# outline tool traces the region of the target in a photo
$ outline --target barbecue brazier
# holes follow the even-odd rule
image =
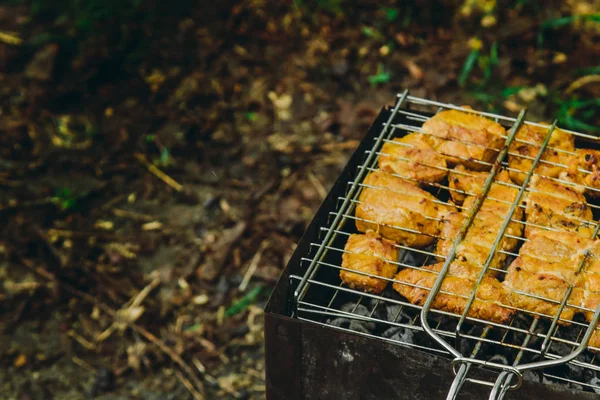
[[[506,127],[509,138],[526,121],[524,111],[516,118],[481,112],[409,96],[408,91],[396,97],[396,105],[382,110],[326,197],[303,236],[276,286],[266,307],[265,324],[266,354],[266,391],[268,400],[333,399],[356,400],[465,398],[472,399],[600,399],[600,364],[595,349],[589,349],[587,344],[600,312],[593,309],[594,319],[590,322],[577,318],[568,326],[557,324],[558,318],[536,318],[528,313],[516,312],[509,324],[496,324],[434,309],[426,303],[422,306],[413,305],[388,287],[380,296],[342,286],[339,274],[344,243],[349,234],[356,233],[353,210],[364,176],[377,167],[378,153],[383,143],[419,129],[423,122],[440,110],[455,109],[476,113],[495,120]],[[427,263],[428,251],[407,248],[400,255],[400,262],[408,266],[419,266]],[[594,136],[572,132],[578,142],[589,148],[599,148]],[[430,189],[442,200],[449,198],[442,184]],[[592,204],[595,222],[600,218],[600,207]],[[430,299],[439,291],[439,285],[430,290]],[[498,165],[507,165],[499,153]],[[438,283],[443,279],[443,270]]]

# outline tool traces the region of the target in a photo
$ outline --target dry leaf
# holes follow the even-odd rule
[[[149,222],[142,225],[142,230],[147,231],[157,230],[162,228],[162,223],[158,221],[151,221],[153,222]]]

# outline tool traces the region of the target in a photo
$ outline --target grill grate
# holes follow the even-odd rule
[[[341,267],[341,258],[347,238],[356,231],[354,209],[360,203],[359,196],[364,187],[373,187],[363,183],[364,176],[376,170],[383,143],[395,143],[392,139],[413,132],[421,132],[420,126],[432,115],[443,110],[455,109],[487,117],[507,127],[506,143],[494,164],[481,162],[491,169],[479,201],[480,205],[500,167],[513,172],[504,158],[508,155],[522,157],[507,150],[511,141],[540,146],[514,137],[521,124],[537,127],[549,127],[524,120],[525,111],[515,118],[482,112],[410,96],[406,92],[398,96],[397,102],[370,149],[364,152],[364,161],[357,169],[354,180],[348,182],[345,195],[337,197],[337,210],[330,213],[328,225],[320,227],[320,238],[311,244],[311,252],[302,258],[302,275],[291,275],[295,304],[292,316],[314,323],[452,357],[456,378],[450,390],[449,398],[454,398],[465,381],[492,387],[492,398],[501,398],[507,390],[518,387],[522,379],[562,383],[574,388],[600,393],[600,362],[596,355],[597,348],[587,349],[587,344],[600,312],[566,302],[574,286],[571,286],[561,302],[522,292],[516,293],[558,304],[560,308],[555,317],[517,309],[509,323],[493,322],[466,316],[475,295],[475,289],[468,299],[468,305],[462,315],[434,309],[430,306],[455,255],[456,244],[479,208],[477,203],[447,257],[437,255],[433,246],[422,249],[396,244],[400,256],[394,263],[400,268],[420,269],[435,262],[435,258],[444,260],[444,265],[433,288],[415,286],[430,292],[423,307],[410,303],[392,289],[393,280]],[[502,277],[506,270],[494,268],[489,265],[496,250],[512,259],[518,256],[518,249],[514,252],[496,249],[502,238],[517,239],[520,245],[529,239],[505,233],[509,222],[551,230],[555,229],[512,218],[515,209],[525,207],[520,201],[522,196],[531,191],[527,184],[537,164],[546,164],[566,168],[566,165],[540,159],[545,149],[576,155],[569,151],[548,146],[553,124],[536,158],[524,156],[533,163],[522,186],[498,181],[493,183],[519,189],[519,195],[513,203],[490,197],[486,198],[511,205],[510,217],[504,223],[477,283],[481,283],[485,270],[493,270]],[[389,281],[386,289],[381,295],[366,293],[340,284],[339,274],[342,270]],[[471,364],[499,370],[500,374],[497,382],[487,382],[467,377]],[[476,195],[439,183],[428,183],[426,189],[436,196],[440,204],[449,204],[450,192],[455,191],[465,195]],[[561,319],[561,311],[568,304],[568,308],[595,314],[590,324],[580,314],[571,320]],[[591,148],[598,141],[597,137],[562,129]],[[581,220],[593,229],[595,238],[600,228],[599,222]],[[600,216],[600,205],[587,201],[596,219]],[[398,230],[414,233],[422,233],[410,228],[394,226]],[[574,184],[558,178],[549,178],[564,185]],[[430,217],[430,223],[438,223],[438,219]],[[560,325],[559,321],[570,322],[569,326]],[[600,190],[585,186],[590,192]],[[591,173],[580,167],[580,172]]]

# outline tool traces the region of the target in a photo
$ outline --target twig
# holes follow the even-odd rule
[[[135,220],[146,222],[150,222],[155,220],[156,218],[152,216],[135,212],[119,209],[115,208],[114,210],[113,208],[113,214],[118,217],[127,218],[129,218]]]
[[[309,171],[308,173],[308,177],[311,182],[315,188],[322,199],[324,199],[327,195],[327,191],[324,187],[320,181],[313,173]]]
[[[96,350],[96,346],[92,343],[83,337],[78,334],[73,330],[72,329],[67,332],[68,335],[74,339],[79,343],[85,348],[89,350],[95,351]]]
[[[190,381],[181,374],[181,372],[177,371],[175,373],[176,376],[188,390],[193,396],[196,400],[203,400],[204,396],[196,390]]]
[[[149,162],[145,155],[138,153],[135,154],[136,159],[146,167],[148,171],[160,179],[175,190],[179,192],[183,191],[183,186],[176,181],[172,178],[163,172],[153,164]]]
[[[0,31],[0,41],[8,44],[15,45],[21,45],[23,41],[19,36],[15,33],[4,32]]]
[[[78,366],[83,368],[89,371],[90,372],[95,373],[96,371],[96,369],[94,368],[89,364],[80,358],[76,356],[73,356],[72,358],[72,362]]]
[[[193,382],[195,386],[200,393],[204,393],[204,386],[200,380],[196,376],[193,372],[191,368],[184,362],[182,358],[178,355],[161,340],[145,329],[132,323],[131,322],[130,327],[135,331],[146,338],[147,340],[156,345],[174,361],[190,378]]]
[[[320,149],[324,151],[329,152],[336,150],[351,150],[357,148],[360,142],[361,141],[355,140],[349,140],[344,142],[330,143],[326,143],[320,146]]]
[[[150,342],[158,347],[162,351],[188,375],[196,389],[200,393],[204,393],[204,385],[194,373],[192,369],[187,365],[183,359],[170,348],[161,340],[144,328],[139,326],[132,322],[128,322],[128,326],[135,332],[146,338]],[[44,277],[51,277],[51,280],[57,282],[64,289],[76,296],[94,305],[113,318],[118,318],[117,312],[94,297],[77,289],[65,282],[58,282],[54,279],[53,275],[43,269],[34,267],[32,263],[25,259],[20,258],[24,265]]]
[[[141,290],[138,294],[123,305],[120,311],[122,315],[125,315],[127,310],[139,307],[143,301],[149,294],[154,288],[160,284],[160,278],[156,276],[153,281]],[[96,337],[96,341],[101,342],[107,339],[119,326],[123,324],[123,321],[114,321],[107,329],[102,332]],[[119,313],[117,311],[117,316]]]
[[[263,253],[268,244],[267,240],[263,240],[254,256],[253,257],[240,285],[239,286],[239,291],[245,291],[251,279],[256,271],[258,264],[259,263]]]
[[[599,82],[600,82],[600,75],[596,74],[597,75],[589,75],[579,78],[570,84],[568,88],[564,92],[565,94],[569,94],[590,83]]]

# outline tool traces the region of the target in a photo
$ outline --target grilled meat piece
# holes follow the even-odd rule
[[[397,265],[395,264],[398,260],[398,252],[393,242],[385,239],[381,239],[378,234],[371,230],[367,230],[366,234],[354,234],[349,236],[345,246],[345,251],[342,256],[342,267],[353,270],[391,279],[397,273]],[[369,293],[381,294],[387,285],[388,281],[384,279],[380,279],[364,275],[343,270],[340,270],[340,278],[349,287],[362,290]]]
[[[356,226],[359,231],[364,232],[371,229],[377,232],[383,237],[407,246],[418,247],[425,247],[433,243],[439,232],[438,219],[450,210],[450,206],[444,205],[434,196],[402,179],[381,171],[376,171],[369,174],[365,179],[356,209]]]
[[[503,283],[510,291],[510,304],[515,307],[520,309],[552,318],[557,314],[561,303],[567,292],[569,285],[565,280],[551,273],[533,273],[523,270],[517,258],[509,267],[506,278]],[[565,305],[560,317],[566,321],[558,321],[562,324],[567,324],[573,317],[576,311],[572,308]],[[567,304],[572,305],[577,305],[581,302],[580,291],[573,291],[568,299]]]
[[[390,142],[386,142],[383,146],[378,160],[380,169],[384,171],[390,172],[406,178],[412,182],[416,181],[420,183],[430,183],[443,181],[447,174],[447,169],[446,160],[438,153],[432,149],[424,136],[418,133],[412,133],[401,138],[396,138]]]
[[[568,305],[580,306],[585,300],[589,291],[588,278],[584,262],[585,254],[594,247],[594,241],[571,232],[561,232],[541,231],[530,237],[520,250],[519,256],[509,267],[504,284],[511,289],[511,301],[514,306],[531,312],[553,317],[557,314],[570,285],[574,287],[567,301]],[[570,320],[579,310],[566,306],[561,313],[561,319]],[[582,272],[578,273],[581,266]]]
[[[575,149],[576,156],[570,158],[568,163],[568,168],[560,173],[559,178],[566,181],[573,182],[575,189],[579,192],[595,198],[600,197],[600,151],[588,149]]]
[[[456,247],[456,259],[470,264],[480,269],[484,266],[504,222],[504,218],[493,211],[481,209],[475,216],[463,240]],[[443,217],[440,232],[441,239],[438,241],[436,253],[440,256],[447,256],[462,224],[466,218],[466,210],[461,213],[453,212]],[[522,228],[520,223],[510,222],[490,264],[490,268],[504,269],[507,255],[501,251],[510,252],[514,251],[517,245],[517,240],[507,235],[520,236]],[[488,275],[497,276],[498,272],[488,268]]]
[[[510,169],[510,178],[517,184],[522,185],[528,172],[531,170],[534,160],[537,156],[548,133],[549,128],[538,127],[524,124],[519,128],[509,149],[508,161]],[[555,178],[566,169],[556,164],[566,164],[573,158],[568,152],[574,152],[574,139],[572,135],[555,127],[549,142],[538,164],[533,171],[538,174],[549,177]],[[549,164],[543,161],[554,163]]]
[[[448,177],[451,197],[456,203],[461,204],[467,197],[480,195],[486,180],[490,172],[479,172],[470,170],[462,166],[457,166],[449,172]],[[515,186],[512,190],[508,190],[512,184],[508,172],[502,168],[497,174],[490,190],[499,187],[493,191],[500,197],[490,196],[500,200],[504,200],[509,202],[515,198],[519,190]],[[497,182],[502,182],[508,185],[498,184]],[[507,188],[506,192],[501,188]]]
[[[422,127],[421,132],[425,134],[432,147],[438,152],[446,157],[448,165],[453,166],[461,164],[475,170],[489,170],[494,159],[505,142],[506,131],[501,125],[484,117],[469,113],[455,110],[448,110],[440,112],[425,122]]]
[[[512,186],[506,170],[500,170],[480,208],[473,220],[462,242],[457,246],[456,259],[467,262],[479,268],[483,267],[507,217],[510,213],[511,206],[517,198],[519,189]],[[474,205],[476,199],[475,195],[481,195],[483,185],[488,173],[468,171],[460,165],[450,172],[450,185],[472,194],[465,199],[456,192],[452,192],[456,201],[464,201],[462,213],[452,212],[442,218],[440,233],[440,239],[437,244],[437,254],[443,256],[448,254],[461,227]],[[522,232],[522,223],[513,221],[520,221],[522,217],[522,208],[516,207],[490,266],[499,269],[504,268],[506,254],[500,251],[512,252],[517,246],[517,240],[510,236],[519,237]],[[491,275],[496,275],[496,271],[488,270]],[[506,185],[498,182],[508,183]]]
[[[530,225],[525,226],[525,237],[529,237],[538,232],[548,230],[542,227],[548,227],[553,230],[575,232],[584,237],[590,237],[593,231],[591,227],[592,213],[586,202],[585,197],[571,188],[563,185],[551,179],[534,174],[529,185],[529,189],[524,202],[526,206],[526,220]]]
[[[461,315],[465,310],[469,298],[475,288],[476,280],[469,278],[473,273],[469,265],[455,261],[451,264],[451,268],[444,280],[440,292],[434,297],[433,308]],[[475,298],[467,314],[470,317],[501,323],[507,323],[512,316],[513,310],[507,307],[509,298],[509,294],[505,287],[494,278],[484,277],[477,290]],[[442,269],[443,262],[425,267],[421,270],[409,268],[400,271],[395,278],[394,289],[412,303],[418,305],[423,305],[430,292],[427,288],[431,288],[438,276],[438,272]],[[454,276],[453,274],[461,275],[463,276]]]

